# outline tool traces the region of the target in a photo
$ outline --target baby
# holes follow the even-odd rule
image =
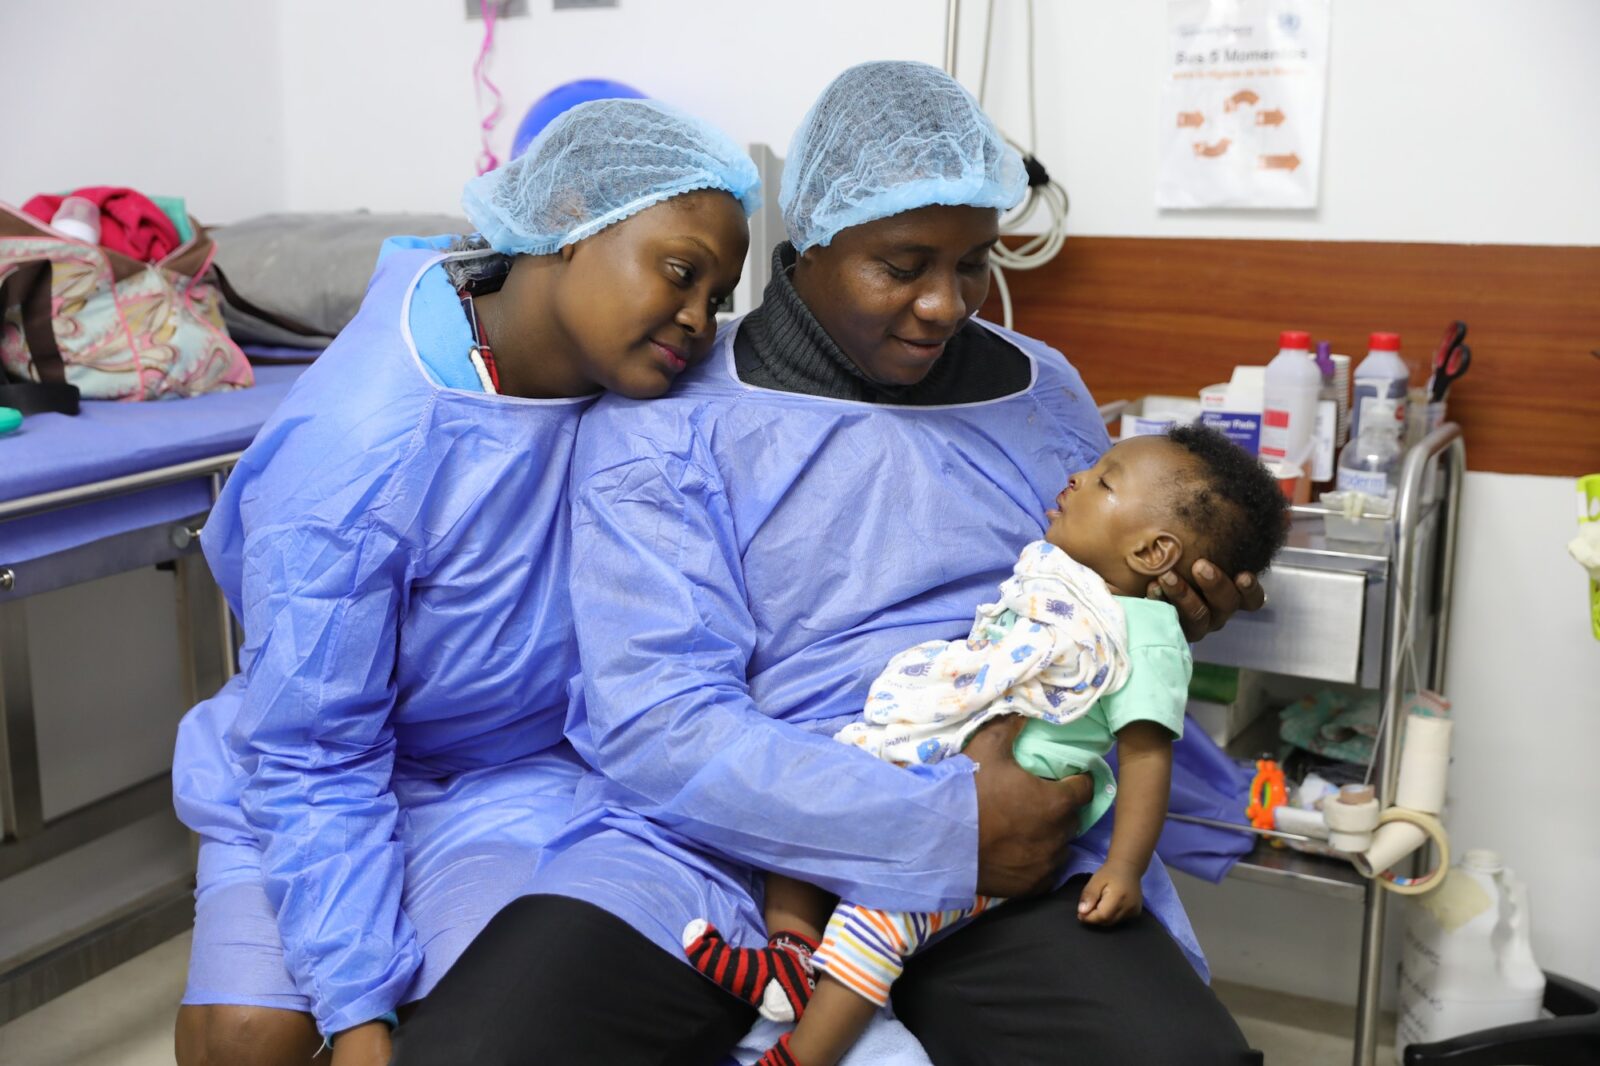
[[[1111,448],[1093,468],[1073,476],[1048,513],[1046,537],[1025,547],[997,602],[980,606],[967,640],[925,642],[894,657],[870,689],[863,721],[850,724],[835,737],[896,764],[933,763],[959,752],[979,728],[1002,715],[1026,716],[1013,751],[1023,769],[1053,779],[1087,772],[1094,783],[1092,800],[1082,810],[1080,832],[1092,826],[1115,801],[1116,818],[1106,863],[1088,881],[1077,912],[1083,922],[1110,926],[1140,912],[1142,882],[1167,813],[1173,741],[1181,734],[1192,660],[1173,607],[1142,595],[1151,581],[1172,570],[1188,577],[1193,560],[1206,558],[1228,573],[1265,571],[1287,535],[1285,506],[1276,480],[1255,460],[1213,429],[1185,426],[1162,436],[1132,438]],[[734,949],[706,922],[692,922],[683,936],[690,961],[702,972],[776,1021],[799,1021],[760,1061],[760,1066],[833,1066],[865,1029],[909,957],[931,937],[1004,901],[980,896],[966,909],[936,913],[890,913],[840,901],[827,918],[832,897],[810,885],[770,873],[764,910],[771,939],[765,949]],[[1114,782],[1104,758],[1115,740],[1121,782]]]

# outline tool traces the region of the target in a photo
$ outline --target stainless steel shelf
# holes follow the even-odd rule
[[[1324,896],[1358,902],[1365,898],[1367,883],[1347,861],[1302,853],[1288,848],[1274,846],[1263,840],[1234,866],[1228,876],[1242,880],[1288,888]]]

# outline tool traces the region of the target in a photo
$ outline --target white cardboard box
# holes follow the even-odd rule
[[[1219,746],[1225,746],[1252,724],[1266,708],[1267,702],[1260,675],[1256,671],[1240,668],[1237,694],[1233,702],[1228,704],[1192,699],[1187,702],[1186,711],[1196,724]]]
[[[1188,425],[1200,417],[1200,401],[1194,397],[1151,395],[1137,400],[1123,410],[1119,431],[1119,439],[1128,439],[1135,436],[1164,434],[1176,425]]]

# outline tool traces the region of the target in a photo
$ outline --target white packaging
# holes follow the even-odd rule
[[[1201,405],[1199,401],[1191,397],[1154,395],[1144,397],[1125,408],[1122,413],[1118,439],[1128,439],[1134,436],[1163,434],[1178,425],[1187,425],[1196,421],[1200,417]]]
[[[1316,482],[1327,482],[1333,480],[1335,474],[1336,444],[1338,415],[1338,406],[1335,400],[1321,399],[1317,404],[1311,456],[1311,481]]]
[[[1262,418],[1265,377],[1265,366],[1236,366],[1228,383],[1208,386],[1201,391],[1201,422],[1223,433],[1251,455],[1258,454]]]
[[[1401,1064],[1407,1045],[1443,1040],[1472,1031],[1538,1019],[1546,981],[1530,950],[1527,890],[1490,850],[1472,850],[1449,872],[1438,890],[1412,899],[1405,931],[1397,1009],[1396,1061]]]
[[[1335,368],[1331,391],[1338,406],[1335,446],[1336,450],[1343,447],[1349,438],[1349,413],[1352,358],[1347,355],[1335,353],[1331,356]]]
[[[1202,731],[1220,747],[1224,747],[1253,723],[1265,710],[1267,703],[1259,672],[1241,668],[1238,672],[1238,687],[1233,701],[1227,704],[1191,698],[1186,703],[1186,713]]]

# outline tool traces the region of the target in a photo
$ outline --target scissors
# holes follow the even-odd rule
[[[1450,386],[1467,372],[1471,364],[1471,349],[1463,342],[1467,332],[1467,323],[1458,320],[1451,323],[1435,352],[1428,389],[1430,402],[1439,402],[1443,400]]]

